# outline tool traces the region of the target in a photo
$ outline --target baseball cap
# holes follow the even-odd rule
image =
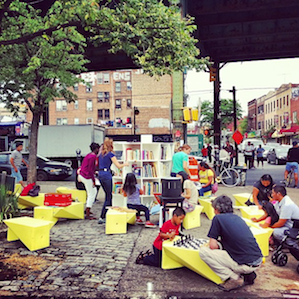
[[[295,146],[299,143],[297,141],[293,141],[292,144],[294,146]]]

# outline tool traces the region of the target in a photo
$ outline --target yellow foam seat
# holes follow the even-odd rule
[[[209,191],[204,192],[204,197],[212,196],[212,191],[211,190]]]
[[[22,192],[22,188],[23,189],[21,184],[18,183],[16,184],[15,185],[14,193],[19,194]]]
[[[4,223],[8,226],[7,239],[9,241],[14,241],[19,240],[31,251],[38,250],[50,246],[50,230],[52,226],[52,222],[44,220],[31,218],[32,217],[18,217],[12,219],[4,220]]]
[[[20,195],[18,198],[18,204],[19,208],[24,208],[40,206],[44,206],[44,203],[45,193],[39,193],[39,195],[35,197],[28,196],[24,196]]]
[[[246,218],[251,220],[251,218],[259,218],[264,215],[264,211],[262,209],[258,209],[258,206],[240,206],[239,208],[241,212],[243,218]]]
[[[269,239],[273,232],[273,229],[271,228],[261,228],[259,225],[259,223],[256,223],[246,218],[243,218],[243,219],[250,228],[260,248],[263,255],[264,256],[268,256],[269,254]]]
[[[218,275],[200,258],[199,254],[198,249],[190,249],[181,247],[173,246],[173,242],[180,239],[177,236],[173,241],[167,240],[163,242],[162,253],[162,266],[161,264],[162,269],[174,269],[179,268],[186,267],[204,277],[208,279],[217,284],[223,283]]]
[[[199,227],[201,226],[201,222],[200,215],[203,209],[203,206],[197,205],[196,204],[194,211],[187,213],[183,221],[183,227],[186,229],[190,229],[194,228]]]
[[[239,193],[237,194],[233,194],[233,196],[235,199],[235,205],[238,206],[248,206],[244,203],[249,199],[252,203],[253,201],[252,194],[250,193]]]
[[[76,219],[84,219],[84,203],[80,202],[73,202],[71,205],[64,207],[45,206],[35,207],[34,210],[34,218],[36,219],[40,219],[50,221],[52,222],[52,226],[57,222],[59,218]]]
[[[85,204],[87,199],[87,194],[85,190],[72,189],[67,187],[59,187],[56,189],[56,193],[65,194],[71,194],[74,201],[76,201],[76,200]]]
[[[108,234],[123,234],[127,233],[127,213],[123,212],[121,212],[111,209],[110,208],[107,212],[106,216],[105,233]]]
[[[213,219],[215,215],[214,208],[212,206],[212,200],[216,198],[214,197],[207,198],[201,197],[199,197],[199,200],[198,200],[201,206],[203,206],[203,211],[206,215],[208,218],[208,219],[212,220]]]

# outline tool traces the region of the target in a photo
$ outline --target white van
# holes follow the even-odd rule
[[[260,139],[244,139],[242,143],[238,147],[241,152],[243,152],[245,148],[245,145],[249,144],[247,143],[249,142],[253,144],[256,149],[260,146],[259,145],[265,146],[264,145],[264,144],[262,140]]]

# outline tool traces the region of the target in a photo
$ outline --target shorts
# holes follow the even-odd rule
[[[16,181],[14,182],[17,183],[24,180],[23,179],[19,169],[18,172],[14,172],[16,171],[12,168],[11,172],[11,176],[15,178]]]
[[[292,167],[294,168],[294,173],[298,173],[298,163],[296,162],[287,162],[286,165],[286,171],[290,172]]]

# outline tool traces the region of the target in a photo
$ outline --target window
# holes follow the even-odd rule
[[[73,88],[74,91],[78,91],[78,83],[74,85]]]
[[[93,104],[91,99],[88,99],[86,103],[86,107],[87,111],[92,111],[93,107]]]
[[[110,93],[108,92],[104,92],[104,94],[105,102],[109,102],[110,97]]]
[[[105,73],[104,72],[103,77],[104,84],[109,84],[110,82],[110,78],[109,73]]]
[[[121,109],[121,100],[120,99],[116,99],[115,104],[115,109]]]
[[[56,100],[56,111],[67,111],[67,104],[66,100]]]
[[[121,82],[115,82],[115,92],[121,92]]]
[[[287,94],[287,104],[286,104],[288,107],[289,103],[289,96]]]
[[[87,82],[86,87],[86,93],[91,93],[92,91],[92,82],[90,81],[91,82]]]
[[[272,112],[272,105],[273,107],[272,103],[271,101],[271,107],[270,105],[271,109],[270,111]]]
[[[282,107],[282,99],[280,97],[280,110]]]
[[[109,109],[105,109],[105,119],[109,119],[108,120],[110,119],[110,114]]]
[[[132,107],[131,99],[127,99],[127,109],[133,108]]]
[[[293,123],[296,123],[297,121],[297,111],[294,111],[293,114]]]
[[[127,82],[127,90],[132,90],[132,83],[131,82]]]
[[[79,118],[74,118],[74,124],[77,125],[79,124]]]
[[[279,100],[277,98],[277,106],[276,104],[278,110],[279,108]]]
[[[78,100],[75,100],[74,105],[74,109],[78,109],[79,107],[79,105]]]
[[[273,109],[275,112],[275,101],[274,99],[273,105]]]
[[[103,73],[97,73],[97,83],[99,84],[103,84]]]
[[[98,111],[98,119],[103,119],[103,111],[104,110],[100,109]]]
[[[285,106],[285,97],[283,97],[283,106]]]
[[[87,118],[86,121],[87,124],[92,124],[93,122],[93,118]]]
[[[97,94],[97,98],[98,102],[103,102],[104,97],[104,93],[102,92],[98,92]]]
[[[57,118],[56,120],[56,124],[59,125],[67,125],[68,121],[67,123],[67,118]]]

